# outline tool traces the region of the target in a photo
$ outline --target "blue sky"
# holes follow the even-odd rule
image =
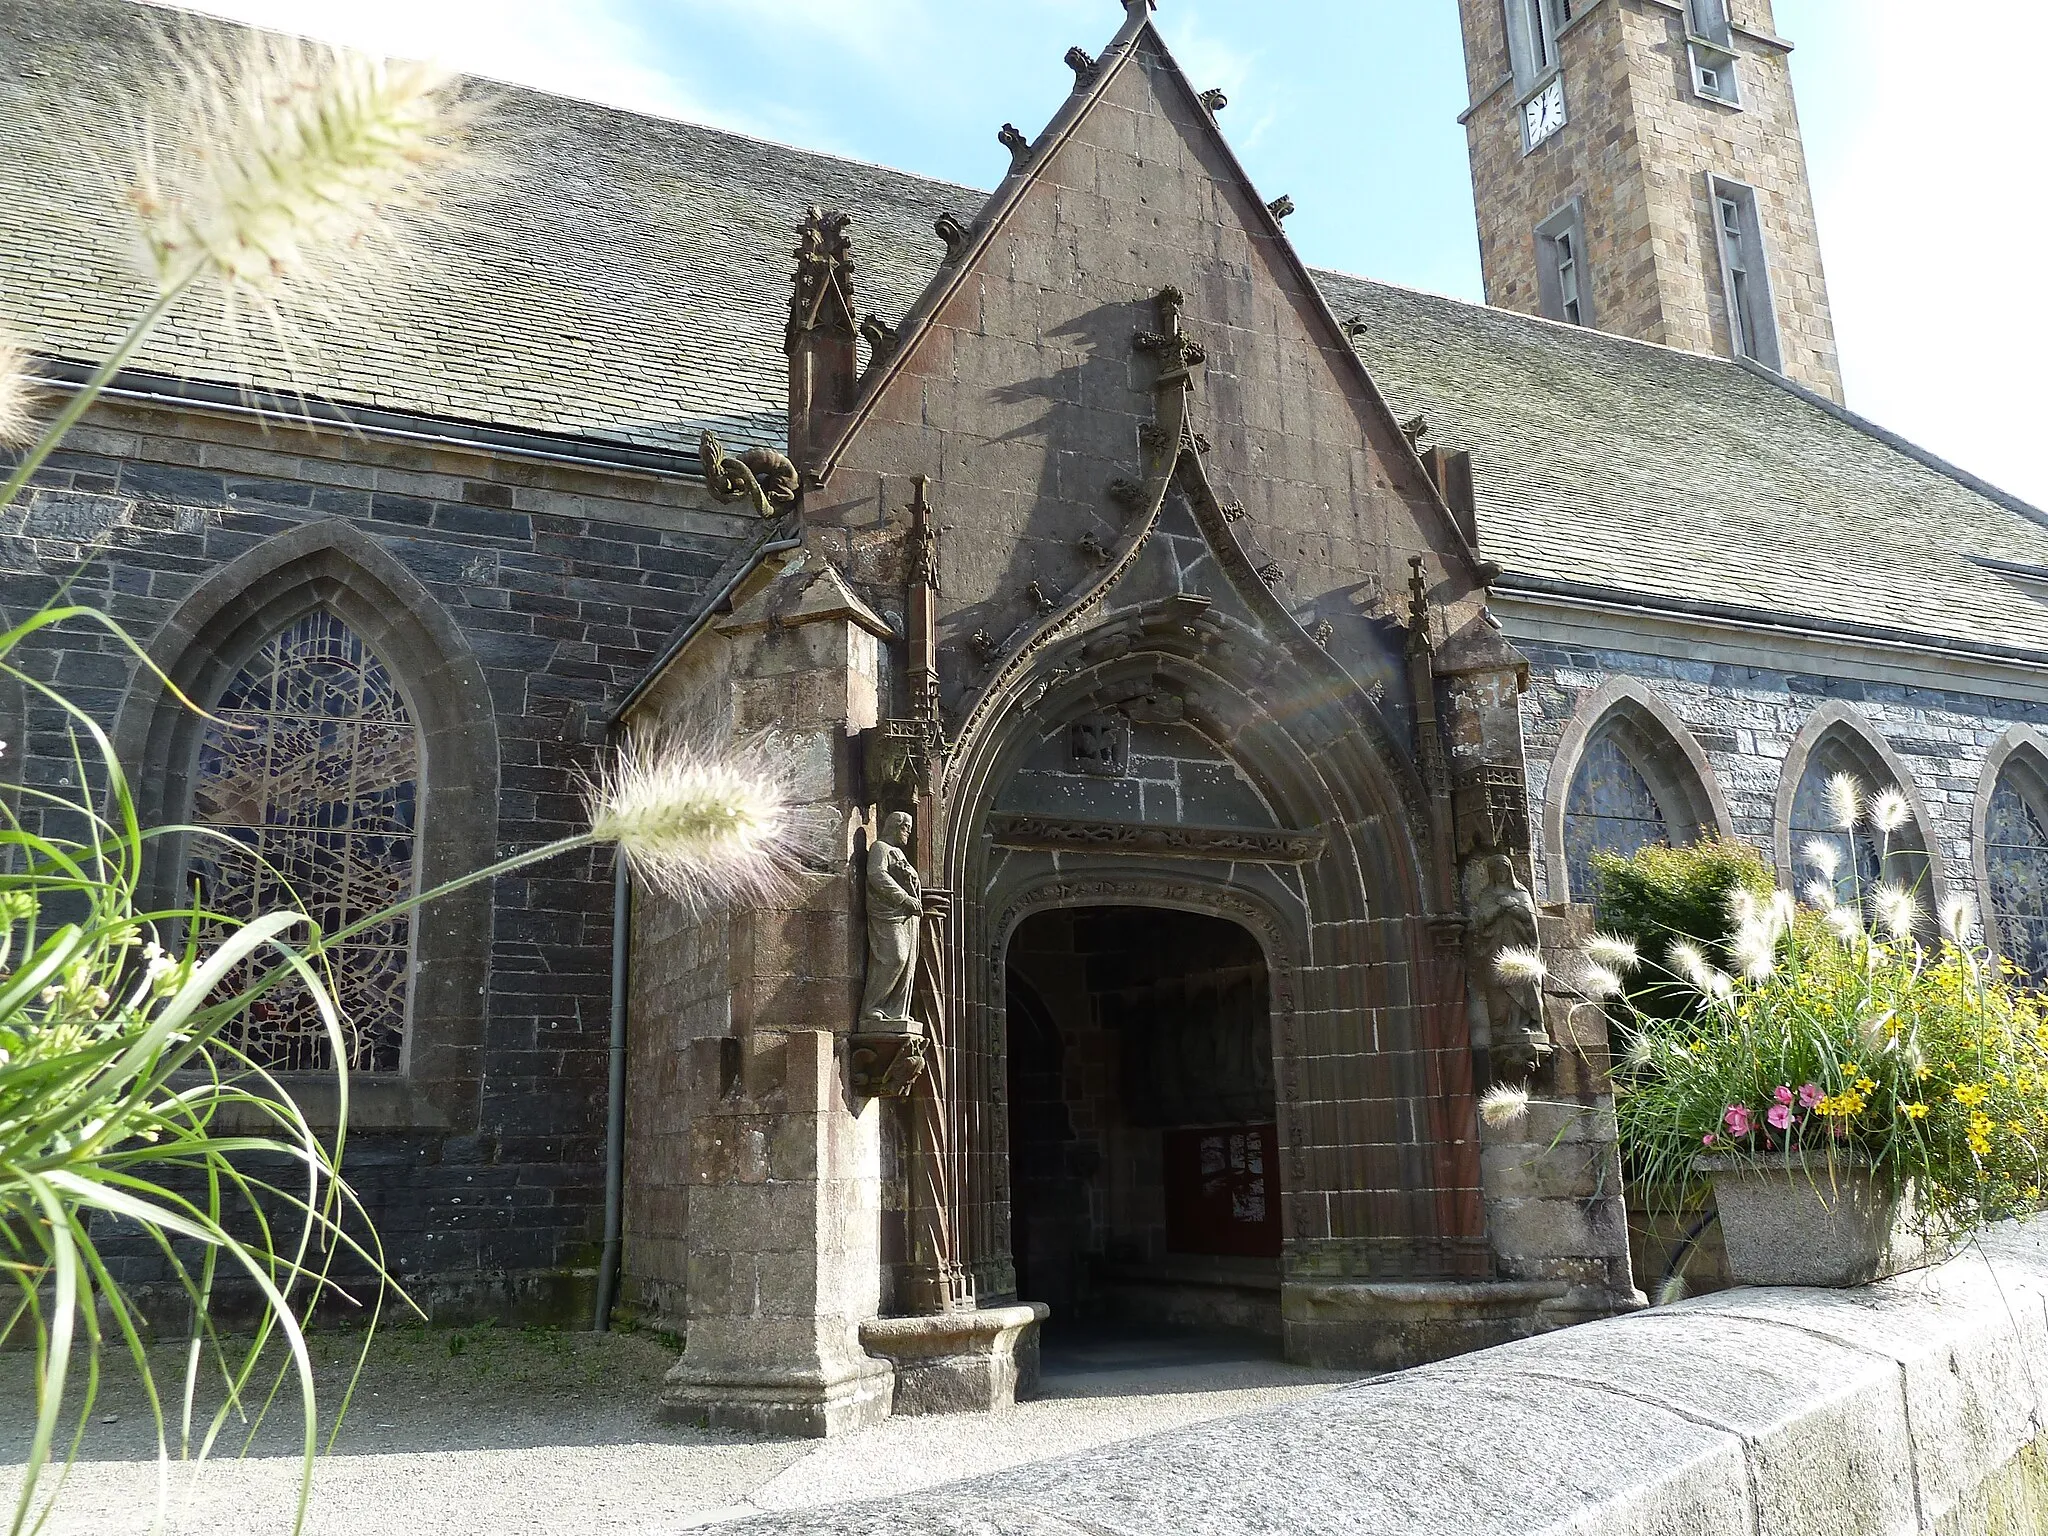
[[[1851,406],[2037,504],[2048,505],[2041,359],[2048,356],[2048,190],[2035,73],[2048,48],[2048,7],[2031,0],[1951,0],[1934,23],[1919,0],[1776,0],[1777,29],[1798,44],[1794,66]],[[994,135],[1006,119],[1035,135],[1072,85],[1061,55],[1074,42],[1097,52],[1122,19],[1118,0],[199,0],[200,8],[386,52],[430,55],[478,73],[704,122],[980,186],[994,185],[1008,160]],[[1160,0],[1157,23],[1195,82],[1229,92],[1223,127],[1264,195],[1296,199],[1288,231],[1310,262],[1463,297],[1481,298],[1464,135],[1454,120],[1467,101],[1454,0]]]

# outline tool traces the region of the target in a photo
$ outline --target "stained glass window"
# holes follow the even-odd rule
[[[1801,891],[1822,875],[1806,856],[1808,846],[1817,841],[1834,849],[1838,868],[1834,882],[1837,902],[1855,904],[1859,890],[1866,910],[1879,884],[1890,881],[1916,894],[1924,910],[1931,901],[1928,861],[1921,832],[1911,822],[1889,838],[1887,858],[1866,819],[1851,831],[1837,827],[1826,790],[1831,777],[1846,772],[1859,783],[1863,800],[1891,785],[1891,776],[1881,770],[1875,772],[1837,738],[1827,738],[1814,749],[1794,795],[1790,825],[1795,871]]]
[[[1985,832],[1987,870],[2002,952],[2039,982],[2048,980],[2048,819],[2042,815],[2040,785],[2022,782],[2022,772],[2010,764],[2000,776],[1991,800]]]
[[[191,820],[223,836],[194,836],[191,870],[209,910],[240,917],[297,906],[330,933],[413,893],[420,750],[414,720],[390,673],[339,618],[323,610],[308,615],[266,643],[225,689],[201,738]],[[329,953],[350,1068],[378,1072],[398,1070],[403,1046],[411,946],[411,919],[402,916],[378,925]],[[305,988],[293,983],[260,999],[243,1020],[235,1043],[273,1070],[307,1070],[332,1066],[330,1043]]]
[[[1566,803],[1564,834],[1567,874],[1572,900],[1591,903],[1599,887],[1593,856],[1599,851],[1628,857],[1646,845],[1670,841],[1670,826],[1644,775],[1624,751],[1611,729],[1597,734],[1581,758]]]

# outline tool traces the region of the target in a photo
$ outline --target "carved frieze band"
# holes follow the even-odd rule
[[[987,826],[994,841],[1003,847],[1044,851],[1102,850],[1170,857],[1214,859],[1227,861],[1293,864],[1311,863],[1322,855],[1328,841],[1322,832],[1112,822],[1012,813],[995,813],[988,817]]]

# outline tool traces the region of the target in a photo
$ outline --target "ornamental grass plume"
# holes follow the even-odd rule
[[[470,162],[467,142],[474,114],[442,67],[422,62],[385,60],[297,39],[250,32],[234,44],[184,48],[142,107],[135,182],[128,196],[159,289],[167,291],[199,276],[217,285],[229,300],[287,292],[317,301],[360,291],[377,267],[409,262],[419,218],[432,216],[440,184],[452,168]]]
[[[1852,830],[1863,817],[1862,786],[1852,773],[1842,772],[1830,776],[1826,783],[1826,797],[1831,817],[1835,826],[1844,831]]]
[[[1879,922],[1894,939],[1902,940],[1911,936],[1921,916],[1920,906],[1912,894],[1899,886],[1888,884],[1879,888],[1874,897],[1874,903]]]
[[[616,844],[639,878],[692,911],[728,896],[770,900],[784,890],[794,865],[799,832],[770,741],[748,749],[715,751],[695,745],[685,734],[673,733],[630,739],[588,787],[586,796],[593,841]]]
[[[347,303],[362,305],[379,289],[378,277],[419,264],[422,231],[444,221],[452,193],[489,175],[472,142],[485,109],[436,65],[382,60],[301,40],[253,33],[227,44],[193,28],[170,41],[170,66],[136,109],[135,176],[125,195],[157,294],[0,488],[0,509],[10,505],[37,468],[180,300],[198,288],[217,292],[231,326],[253,305],[277,340]]]
[[[1540,983],[1548,976],[1548,966],[1538,951],[1528,948],[1511,946],[1502,949],[1495,957],[1495,971],[1502,979],[1514,983]]]
[[[0,331],[0,447],[23,446],[35,438],[37,420],[33,405],[34,386],[28,353],[22,345],[5,331]]]
[[[1888,786],[1872,798],[1868,812],[1870,825],[1888,836],[1904,827],[1909,818],[1909,806],[1903,794],[1896,786]]]
[[[1625,990],[1625,985],[1621,976],[1614,970],[1589,960],[1583,969],[1579,987],[1589,1000],[1600,1001],[1622,995]]]
[[[1670,945],[1667,952],[1669,967],[1673,973],[1683,978],[1695,988],[1702,991],[1707,990],[1707,978],[1713,970],[1700,946],[1688,940],[1677,940]]]
[[[1634,972],[1641,967],[1641,957],[1636,945],[1625,938],[1610,933],[1596,933],[1584,946],[1584,953],[1589,960],[1614,972],[1626,975]]]
[[[1840,872],[1841,864],[1840,850],[1833,842],[1822,838],[1811,838],[1803,845],[1802,854],[1804,861],[1816,870],[1823,879],[1832,882]]]
[[[1977,915],[1974,903],[1967,896],[1956,894],[1943,901],[1940,912],[1940,924],[1942,933],[1958,946],[1967,945],[1974,935],[1977,925]]]
[[[1490,1128],[1501,1129],[1519,1122],[1526,1116],[1530,1103],[1530,1095],[1526,1088],[1500,1083],[1488,1091],[1480,1101],[1479,1112],[1482,1120]]]

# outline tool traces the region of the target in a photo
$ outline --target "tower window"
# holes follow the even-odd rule
[[[1688,52],[1695,94],[1725,105],[1739,106],[1740,98],[1731,26],[1726,0],[1687,0]]]
[[[1688,0],[1688,18],[1693,35],[1724,48],[1732,47],[1732,28],[1726,0]]]
[[[1734,354],[1778,371],[1782,369],[1778,332],[1754,188],[1709,175],[1708,188],[1724,279],[1724,302]]]
[[[1542,311],[1547,317],[1575,325],[1593,325],[1590,272],[1586,266],[1582,203],[1575,199],[1536,228],[1538,289]]]
[[[1507,30],[1512,71],[1519,91],[1527,93],[1557,69],[1559,62],[1558,35],[1572,18],[1574,4],[1583,0],[1506,0]]]

